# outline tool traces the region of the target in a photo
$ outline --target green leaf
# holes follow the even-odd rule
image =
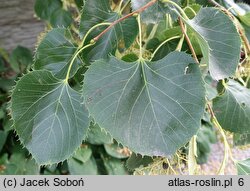
[[[0,72],[4,72],[6,69],[4,65],[4,61],[2,57],[1,56],[0,54]]]
[[[67,11],[62,9],[57,9],[59,10],[54,11],[51,16],[50,18],[50,22],[51,24],[54,28],[59,27],[66,27],[70,26],[73,21],[73,19],[70,13],[70,12]]]
[[[182,32],[180,26],[174,26],[176,27],[161,29],[162,30],[157,30],[155,37],[158,39],[159,39],[159,41],[163,42],[165,40],[175,36],[181,36],[182,34]]]
[[[104,165],[109,176],[110,175],[128,175],[128,172],[125,167],[124,162],[118,159],[110,157],[106,157],[105,156],[101,157],[103,158]]]
[[[0,175],[4,175],[5,174],[6,166],[6,165],[8,161],[8,155],[9,154],[5,153],[1,156],[0,157]]]
[[[151,23],[155,24],[159,22],[164,19],[166,14],[171,14],[174,20],[175,19],[177,18],[176,14],[169,8],[173,6],[170,4],[165,5],[167,4],[160,2],[162,1],[158,1],[153,5],[151,6],[141,13],[141,17],[143,22],[147,24]],[[152,0],[139,0],[141,1],[136,0],[132,0],[131,2],[133,11],[134,10],[137,10],[145,5],[151,1]],[[179,4],[180,4],[180,1],[178,0],[172,0],[175,2]]]
[[[244,10],[245,10],[246,13],[243,15],[239,13],[241,12],[238,12],[236,13],[241,21],[241,23],[242,21],[245,25],[250,26],[250,6],[248,4],[242,3],[235,3],[242,8]],[[231,10],[234,11],[236,10]]]
[[[126,167],[131,170],[133,170],[140,167],[141,166],[145,167],[149,165],[149,164],[153,162],[153,158],[148,156],[145,156],[137,155],[133,153],[130,158],[126,161]]]
[[[208,7],[201,9],[194,19],[187,21],[186,22],[190,29],[194,31],[197,39],[200,45],[203,55],[205,59],[205,62],[209,64],[209,70],[212,77],[217,80],[230,77],[234,75],[235,71],[240,59],[241,41],[239,34],[238,34],[235,26],[228,16],[214,8]]]
[[[241,16],[240,14],[239,16],[240,20],[245,24],[248,26],[250,26],[250,12],[246,14]]]
[[[6,141],[8,134],[5,132],[1,130],[0,131],[0,153]]]
[[[245,31],[246,36],[250,42],[250,27],[246,25],[242,24],[243,27]]]
[[[5,166],[5,170],[2,172],[0,172],[1,173],[5,175],[38,175],[40,170],[38,165],[35,162],[35,161],[28,158],[26,158],[24,154],[19,152],[17,153],[13,153],[11,156],[10,160],[3,164]]]
[[[74,0],[76,5],[77,5],[78,9],[81,10],[82,10],[82,8],[84,4],[84,0]]]
[[[1,79],[0,77],[0,88],[5,91],[7,92],[7,91],[11,90],[11,89],[14,85],[14,83],[15,85],[14,80],[10,79]]]
[[[21,46],[17,46],[12,52],[10,56],[10,63],[13,70],[18,73],[23,72],[26,67],[32,64],[33,60],[32,51],[26,48]]]
[[[250,175],[250,158],[242,161],[237,161],[236,165],[238,173],[238,175]]]
[[[195,13],[198,13],[201,8],[201,5],[197,4],[190,4],[192,5],[187,6],[184,10],[186,14],[188,17],[188,18],[192,18],[195,17]]]
[[[87,136],[87,140],[85,140],[91,144],[98,145],[106,144],[110,144],[113,143],[113,139],[110,134],[109,134],[102,129],[96,124],[94,125],[92,124],[89,129],[88,132]]]
[[[113,143],[115,144],[105,144],[104,147],[108,155],[109,155],[115,158],[121,159],[128,158],[130,154],[127,148],[123,148],[122,146],[118,146],[120,145]]]
[[[136,37],[138,32],[138,28],[136,19],[133,17],[131,17],[118,24],[112,28],[106,33],[97,41],[95,45],[85,50],[82,54],[87,56],[85,58],[88,62],[93,61],[100,59],[107,59],[110,54],[114,55],[117,48],[118,48],[119,44],[124,44],[120,46],[122,50],[123,47],[125,49],[129,47],[134,41]],[[95,37],[99,34],[106,28],[100,26],[99,30],[98,30],[90,35],[89,39],[93,39]],[[120,18],[118,14],[114,12],[112,16],[108,22],[112,22],[119,19]]]
[[[35,70],[45,69],[51,71],[57,78],[64,79],[66,76],[70,62],[71,62],[73,56],[77,50],[77,48],[71,41],[71,35],[69,30],[62,28],[55,28],[57,29],[52,29],[44,38],[39,45],[36,52],[35,57],[35,65],[34,63]],[[76,72],[81,64],[83,64],[80,57],[78,56],[75,60],[71,70],[70,76],[72,77]]]
[[[197,140],[196,138],[197,144],[197,153],[198,157],[197,158],[197,163],[199,164],[203,164],[207,162],[209,155],[211,151],[211,144],[216,143],[216,135],[214,130],[208,124],[204,124],[199,130],[197,134]]]
[[[210,75],[206,75],[204,79],[205,83],[206,93],[208,100],[210,100],[214,99],[217,95],[218,93],[216,88],[217,86],[217,82],[212,79]]]
[[[218,97],[213,100],[213,109],[218,120],[221,126],[226,130],[237,133],[250,133],[250,90],[242,86],[237,82],[233,80],[229,80],[225,87],[225,91],[222,95]]]
[[[7,132],[13,129],[13,121],[8,119],[9,118],[5,118],[5,120],[3,122],[4,131]]]
[[[130,54],[128,54],[122,57],[121,59],[126,62],[134,62],[138,60],[138,56],[136,54],[132,53]]]
[[[166,43],[157,51],[152,59],[152,61],[156,61],[161,59],[163,58],[171,52],[176,49],[177,45],[178,45],[179,39],[176,39],[172,40]],[[157,48],[161,43],[162,42],[160,42],[155,38],[153,38],[149,43],[147,48],[149,49],[153,49],[153,50]]]
[[[110,17],[111,10],[109,2],[109,0],[86,0],[84,4],[84,6],[82,12],[79,32],[80,30],[80,36],[82,37],[86,34],[88,30],[97,24],[102,22],[106,20]]]
[[[39,164],[48,164],[57,163],[69,158],[81,143],[87,131],[89,124],[88,113],[82,102],[81,95],[77,92],[70,88],[68,84],[63,81],[57,79],[48,71],[34,71],[22,77],[20,81],[18,81],[12,95],[11,104],[12,117],[14,120],[14,127],[21,141],[27,148]]]
[[[95,161],[94,157],[90,157],[90,159],[84,163],[81,162],[73,158],[68,160],[68,163],[69,171],[71,175],[97,175],[98,173],[97,165]]]
[[[125,49],[129,48],[134,41],[138,33],[138,25],[135,17],[131,17],[119,23],[113,27],[98,40],[95,45],[89,48],[82,52],[87,63],[98,59],[107,58],[109,54],[115,54],[116,49],[120,46],[120,49]],[[121,18],[120,14],[111,11],[109,3],[109,0],[87,0],[82,13],[80,27],[80,31],[81,37],[86,34],[89,29],[97,24],[104,22],[113,22]],[[94,38],[102,32],[106,27],[103,26],[98,28],[88,36],[87,41],[89,41]]]
[[[107,61],[100,60],[91,65],[85,75],[83,92],[86,103],[91,115],[94,119],[101,127],[106,129],[117,141],[137,153],[145,155],[167,156],[174,153],[179,148],[185,144],[196,132],[200,126],[200,121],[203,115],[205,100],[204,102],[205,92],[201,75],[198,66],[194,64],[194,60],[187,54],[180,52],[173,52],[163,59],[157,62],[139,61],[131,63],[127,63],[112,57]]]
[[[97,175],[98,173],[97,166],[95,160],[92,155],[92,150],[86,145],[82,146],[84,147],[79,148],[75,154],[72,158],[68,159],[68,165],[69,171],[71,175]]]
[[[81,148],[78,149],[75,154],[72,158],[73,158],[83,163],[87,162],[91,157],[92,156],[92,152],[91,148],[87,145],[82,145]]]
[[[243,134],[234,133],[233,138],[234,145],[237,146],[247,145],[250,144],[250,133],[246,134],[245,133]]]
[[[47,20],[49,20],[50,17],[53,13],[54,12],[59,9],[61,9],[62,5],[62,4],[61,0],[36,0],[34,8],[36,15],[42,19]]]

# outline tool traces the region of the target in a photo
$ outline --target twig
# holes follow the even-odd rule
[[[216,118],[214,113],[212,109],[210,104],[209,103],[207,104],[209,112],[211,115],[212,119],[215,119]]]
[[[220,5],[220,4],[213,0],[210,0],[208,1],[216,6],[224,9],[224,7]]]
[[[198,65],[199,63],[199,62],[194,49],[190,40],[186,32],[186,30],[183,22],[179,16],[179,22],[182,32],[184,35],[190,49],[195,60]]]
[[[135,11],[124,16],[110,24],[110,26],[108,27],[92,40],[96,41],[95,42],[99,40],[105,33],[109,31],[112,27],[126,19],[134,15],[135,14],[141,13],[142,12],[149,7],[155,4],[158,0],[153,0],[151,1],[139,9]]]

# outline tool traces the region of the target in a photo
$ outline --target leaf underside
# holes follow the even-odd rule
[[[232,132],[239,133],[250,133],[250,90],[244,87],[237,82],[233,80],[229,80],[225,88],[225,91],[223,95],[219,96],[213,100],[213,106],[215,114],[219,122],[224,129]]]
[[[237,161],[236,165],[238,173],[238,175],[250,175],[250,159],[248,159],[241,161]]]
[[[192,20],[186,21],[191,30],[195,32],[195,35],[200,45],[205,61],[209,66],[210,75],[216,80],[227,78],[234,75],[240,58],[241,40],[235,26],[231,20],[225,14],[214,8],[202,8],[198,13]]]
[[[156,62],[139,62],[127,63],[111,57],[109,61],[97,61],[91,65],[85,76],[83,92],[86,104],[92,116],[101,128],[105,128],[117,141],[128,147],[134,152],[150,156],[166,156],[174,153],[177,149],[185,144],[196,132],[200,126],[200,121],[204,111],[205,100],[204,102],[205,92],[199,69],[194,63],[193,59],[185,53],[173,52],[163,59]]]
[[[69,87],[69,85],[63,81],[57,79],[48,71],[34,71],[27,74],[18,81],[12,95],[11,106],[12,115],[14,122],[14,126],[20,140],[33,156],[38,164],[48,164],[57,163],[69,158],[81,143],[87,131],[89,124],[88,113],[81,100],[81,95]]]

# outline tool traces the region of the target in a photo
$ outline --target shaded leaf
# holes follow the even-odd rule
[[[82,10],[84,3],[84,1],[82,0],[74,0],[79,10]]]
[[[70,26],[73,21],[73,19],[70,13],[70,12],[67,11],[62,9],[57,9],[59,10],[54,11],[51,16],[50,18],[50,22],[53,27],[66,27]]]
[[[179,40],[180,39],[175,39],[173,40],[172,40],[166,43],[157,51],[152,59],[152,61],[156,61],[162,59],[171,52],[175,50],[178,44]],[[155,45],[151,44],[152,45],[153,45],[155,49],[161,44],[155,40]],[[147,47],[150,48],[152,47]],[[151,42],[152,44],[152,41]]]
[[[177,15],[169,8],[172,7],[171,4],[162,3],[161,1],[157,1],[155,4],[148,8],[144,11],[141,14],[142,21],[147,24],[151,23],[155,24],[159,22],[164,19],[166,14],[171,14],[171,15],[175,20],[177,17]],[[133,11],[134,10],[137,10],[145,5],[151,1],[152,0],[132,0],[131,2]],[[178,0],[172,0],[175,2],[179,4],[181,2]]]
[[[15,85],[14,80],[10,79],[1,79],[0,77],[0,88],[5,91],[7,91],[11,90],[11,89],[14,85],[14,83]]]
[[[34,8],[36,15],[42,19],[47,20],[49,20],[51,15],[54,13],[52,12],[54,12],[62,7],[62,3],[61,0],[36,0]]]
[[[83,163],[87,162],[91,157],[92,156],[92,152],[91,148],[87,145],[82,145],[76,152],[72,158],[73,158]]]
[[[113,27],[98,40],[95,45],[87,49],[81,54],[85,55],[84,57],[87,62],[94,61],[103,58],[107,58],[109,54],[114,54],[119,45],[121,49],[125,49],[131,46],[135,39],[138,33],[138,25],[135,17],[131,17],[119,23]],[[104,22],[113,22],[123,16],[111,11],[109,3],[109,0],[87,0],[85,3],[81,18],[80,28],[80,32],[81,36],[85,35],[88,30],[95,25]],[[95,31],[90,34],[87,39],[89,41],[101,33],[106,27],[102,26],[103,27],[98,27]]]
[[[244,28],[246,36],[250,42],[250,27],[246,25],[242,24],[242,25]]]
[[[87,140],[86,141],[92,144],[96,145],[109,144],[113,143],[113,138],[109,135],[111,134],[109,134],[103,130],[96,124],[94,125],[92,124],[89,129],[88,132],[87,136]]]
[[[80,36],[82,37],[86,34],[88,30],[97,24],[102,22],[110,17],[111,10],[109,2],[109,0],[86,0],[84,4],[84,6],[82,12],[79,32],[80,30]]]
[[[11,67],[14,71],[18,73],[23,72],[26,67],[32,64],[33,60],[32,51],[26,48],[21,46],[17,46],[12,52],[10,56],[10,63]]]
[[[1,130],[0,131],[0,153],[6,141],[8,134],[5,132]]]
[[[121,147],[123,146],[118,146],[120,145],[113,143],[115,144],[105,144],[104,147],[107,153],[108,154],[113,157],[116,158],[121,159],[128,158],[130,154],[130,151],[126,148]]]
[[[229,80],[225,88],[225,92],[220,96],[219,96],[213,100],[213,109],[218,120],[222,127],[226,130],[237,133],[250,133],[250,90],[242,86],[237,82],[233,80]]]
[[[83,163],[73,158],[69,159],[68,162],[69,171],[71,175],[97,175],[98,173],[97,165],[95,161],[94,157],[90,157],[90,159]]]
[[[138,56],[136,54],[132,53],[130,54],[128,54],[122,57],[121,59],[126,62],[134,62],[138,60]]]
[[[52,29],[44,38],[39,45],[36,52],[35,57],[35,62],[34,67],[36,70],[45,69],[51,71],[57,78],[64,79],[66,76],[70,62],[77,49],[77,48],[71,41],[71,35],[69,31],[69,30],[62,28],[55,28],[57,29]],[[77,57],[75,61],[71,70],[70,76],[72,77],[76,72],[79,67],[82,63],[81,58]]]
[[[198,164],[202,164],[206,163],[211,152],[211,145],[215,143],[216,143],[217,137],[216,139],[216,134],[212,127],[208,124],[207,123],[203,125],[202,126],[199,130],[197,134],[197,140],[196,138],[197,144],[197,162]]]
[[[187,21],[186,22],[190,28],[190,29],[194,31],[197,39],[200,45],[203,55],[205,59],[205,62],[209,64],[209,68],[210,74],[213,78],[217,80],[230,77],[234,75],[237,66],[239,62],[240,57],[241,41],[240,37],[233,22],[223,13],[216,9],[207,7],[201,9],[194,19]]]
[[[5,162],[4,167],[5,170],[1,172],[0,171],[0,175],[1,173],[5,175],[38,175],[40,170],[38,165],[35,162],[35,161],[25,157],[26,156],[22,153],[17,152],[12,154],[10,159]]]
[[[124,162],[116,158],[108,157],[103,156],[103,159],[104,165],[109,176],[110,175],[128,175],[128,172],[125,167]]]
[[[200,121],[203,115],[205,101],[204,103],[205,92],[199,69],[191,57],[184,53],[180,52],[173,52],[163,59],[156,62],[139,62],[127,63],[112,57],[107,62],[102,60],[98,61],[91,65],[85,75],[83,92],[86,103],[91,115],[94,119],[101,127],[106,129],[117,141],[137,153],[150,156],[154,155],[159,156],[167,156],[173,153],[188,141],[196,132],[200,126]]]
[[[129,170],[133,170],[140,167],[141,166],[145,167],[149,165],[149,164],[153,162],[153,158],[148,156],[142,156],[138,154],[137,156],[135,153],[133,153],[130,158],[126,161],[126,166]]]
[[[27,148],[39,164],[46,164],[57,163],[66,159],[79,147],[87,131],[89,124],[88,113],[81,100],[81,95],[77,92],[70,88],[68,84],[63,81],[57,79],[48,71],[34,71],[27,74],[18,81],[12,95],[11,106],[12,116],[14,120],[14,127],[21,141]]]
[[[184,10],[186,14],[188,17],[188,18],[193,19],[191,18],[195,17],[196,14],[194,13],[198,13],[202,6],[198,4],[192,4],[188,6],[187,6]]]

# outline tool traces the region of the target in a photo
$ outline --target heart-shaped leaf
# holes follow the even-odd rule
[[[34,71],[27,74],[18,81],[12,95],[11,106],[12,115],[15,129],[21,141],[27,148],[39,164],[51,164],[60,162],[70,157],[81,143],[87,131],[89,124],[88,113],[83,104],[80,94],[69,87],[69,85],[64,81],[59,80],[54,77],[50,71]]]
[[[201,75],[198,66],[194,64],[193,59],[185,53],[177,52],[173,52],[163,59],[155,62],[140,61],[127,63],[112,57],[107,62],[102,60],[98,61],[91,65],[85,76],[83,92],[86,103],[91,115],[94,119],[101,127],[106,129],[116,140],[133,151],[140,154],[150,156],[154,155],[159,156],[166,156],[174,153],[177,149],[185,144],[197,131],[200,126],[200,122],[203,115],[205,102],[205,92]]]
[[[66,76],[68,69],[70,63],[74,55],[77,50],[77,48],[71,41],[71,35],[69,30],[68,29],[60,28],[55,28],[57,29],[53,29],[48,33],[47,33],[39,45],[36,52],[35,57],[35,62],[34,66],[36,70],[45,69],[51,71],[57,78],[64,79]],[[75,60],[70,73],[70,76],[73,76],[75,74],[79,67],[83,62],[82,62],[80,57],[78,56]]]
[[[209,70],[212,77],[217,80],[230,77],[234,75],[235,71],[240,59],[241,41],[240,37],[237,31],[235,26],[228,16],[223,13],[217,9],[209,7],[207,8],[202,8],[198,13],[192,20],[186,21],[187,24],[190,28],[196,35],[196,37],[200,45],[205,61],[209,66]]]
[[[250,90],[244,87],[237,82],[233,80],[229,80],[226,86],[225,87],[225,91],[223,95],[219,96],[213,100],[213,106],[215,114],[219,122],[224,129],[232,132],[239,133],[250,133]]]

